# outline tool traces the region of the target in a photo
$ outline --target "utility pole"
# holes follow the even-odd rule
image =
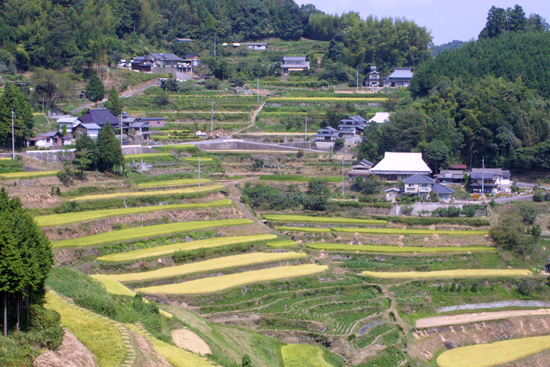
[[[213,124],[214,108],[214,103],[212,99],[211,104],[211,129],[210,136],[212,139],[213,135]]]
[[[259,78],[257,75],[257,102],[259,105],[260,101],[259,86]]]
[[[200,193],[201,188],[200,184],[201,174],[201,159],[199,156],[198,161],[198,192]]]
[[[485,194],[484,193],[484,158],[482,158],[482,182],[481,195]]]
[[[15,142],[14,125],[14,114],[13,107],[11,111],[12,129],[12,159],[14,160],[16,159],[15,152]]]
[[[123,114],[122,116],[122,112],[121,110],[120,121],[120,139],[121,149],[123,145],[123,125],[122,118]]]
[[[305,121],[305,126],[304,137],[304,141],[307,141],[307,131],[308,119],[306,114]]]
[[[341,187],[342,193],[342,198],[344,198],[345,191],[344,190],[344,159],[342,159],[342,188]]]

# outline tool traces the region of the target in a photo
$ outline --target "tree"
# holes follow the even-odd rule
[[[424,152],[424,158],[428,164],[432,167],[435,173],[438,173],[440,168],[446,167],[449,154],[449,150],[443,141],[439,140],[434,140],[427,145]]]
[[[318,196],[326,196],[329,194],[330,190],[327,184],[329,180],[322,178],[312,178],[308,184],[308,193],[309,195]]]
[[[380,190],[382,183],[380,179],[377,175],[372,175],[365,177],[354,177],[353,182],[354,189],[359,190],[362,194],[369,195],[373,195],[377,194]]]
[[[97,102],[102,100],[104,98],[105,92],[104,86],[102,82],[96,74],[93,74],[88,83],[86,87],[86,95],[89,100],[96,103],[95,104],[97,108]]]
[[[244,354],[242,357],[242,361],[241,366],[244,367],[253,367],[253,365],[250,356],[248,354]]]
[[[493,38],[498,36],[506,31],[506,26],[507,22],[506,15],[506,11],[502,8],[497,8],[496,6],[492,6],[488,13],[487,22],[484,28],[480,33],[479,38]]]
[[[114,116],[120,116],[120,115],[122,111],[122,104],[120,99],[118,93],[114,87],[110,90],[109,95],[109,97],[105,105]]]
[[[25,144],[25,139],[34,135],[32,130],[34,123],[31,106],[26,100],[19,87],[13,84],[6,84],[4,88],[4,92],[0,97],[0,144],[5,148],[11,148],[12,136],[12,109],[14,114],[15,147],[23,147]]]
[[[337,138],[334,143],[332,148],[335,152],[343,148],[345,144],[345,140],[342,138]]]
[[[51,108],[58,101],[69,98],[74,96],[75,88],[75,83],[68,77],[66,73],[60,73],[52,69],[36,68],[32,76],[31,80],[35,87],[33,95],[35,106],[44,104],[46,108]]]
[[[108,120],[99,132],[96,147],[97,169],[102,172],[114,172],[115,168],[123,165],[124,161],[122,150],[119,143],[116,139],[110,123]]]
[[[178,92],[179,90],[179,84],[176,79],[170,78],[169,79],[165,79],[161,81],[161,87],[164,91],[169,92]]]
[[[75,159],[74,164],[81,172],[87,170],[93,170],[96,166],[97,162],[96,151],[96,143],[88,135],[86,131],[81,138],[77,139],[75,150]]]

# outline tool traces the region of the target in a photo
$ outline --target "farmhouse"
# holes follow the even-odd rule
[[[73,133],[75,128],[81,123],[80,119],[78,117],[74,117],[70,116],[72,117],[63,117],[57,120],[59,127],[59,131],[62,132],[65,126],[65,129],[67,133]]]
[[[381,81],[380,74],[377,70],[376,66],[371,66],[371,71],[369,72],[367,77],[365,81],[365,86],[370,87],[377,87],[381,86]]]
[[[98,109],[90,109],[84,114],[79,119],[84,123],[92,123],[102,127],[103,127],[108,120],[113,128],[120,128],[120,120],[115,116],[106,108],[102,108]]]
[[[374,166],[374,164],[366,159],[363,159],[359,161],[359,162],[352,166],[352,170],[348,171],[349,178],[362,177],[371,175],[370,169]]]
[[[318,142],[335,142],[338,137],[338,130],[330,126],[326,127],[318,130],[318,133],[313,135],[313,141]]]
[[[180,57],[172,53],[150,53],[147,55],[153,62],[153,66],[161,68],[177,68],[179,63],[183,61]]]
[[[77,139],[81,138],[84,134],[85,133],[91,138],[95,140],[97,137],[101,128],[100,126],[94,123],[83,123],[78,125],[75,129],[74,133],[73,133],[76,139]]]
[[[35,137],[30,138],[26,139],[27,146],[31,147],[33,146],[41,148],[57,147],[61,147],[64,143],[63,135],[58,131],[49,131],[40,133]]]
[[[416,174],[404,180],[403,179],[404,187],[404,193],[409,194],[414,196],[418,196],[423,199],[428,199],[432,191],[441,201],[450,201],[452,197],[453,190],[441,184],[435,182],[435,180],[427,176],[420,174]]]
[[[440,173],[435,175],[436,182],[442,183],[445,184],[464,184],[464,171],[462,170],[440,170]]]
[[[300,71],[309,70],[310,66],[310,62],[306,61],[306,56],[285,56],[281,65],[282,73],[287,74],[292,71]]]
[[[492,187],[502,191],[509,191],[512,184],[510,170],[503,170],[500,168],[473,168],[472,170],[471,177],[473,178],[475,173],[476,180],[480,183],[482,173],[483,173],[489,184],[494,184]],[[486,178],[490,176],[490,180]],[[480,189],[480,187],[476,187],[476,189]],[[472,188],[472,185],[469,186]]]
[[[422,159],[422,153],[394,152],[385,152],[384,158],[374,167],[371,169],[371,173],[374,173],[387,180],[399,180],[407,178],[416,174],[426,175],[431,173],[432,171]]]
[[[139,56],[130,61],[130,66],[131,70],[143,72],[150,72],[152,71],[153,63],[154,60],[146,55],[147,56]]]
[[[255,50],[266,50],[267,48],[267,43],[244,43],[243,45],[247,46],[248,49]]]
[[[408,87],[413,76],[413,72],[412,72],[411,68],[402,67],[398,67],[394,69],[393,73],[388,76],[384,81],[384,86],[397,87]]]

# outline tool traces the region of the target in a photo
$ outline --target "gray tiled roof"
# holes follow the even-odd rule
[[[429,183],[433,184],[435,181],[431,178],[427,176],[420,174],[416,174],[402,181],[407,184],[420,184]]]

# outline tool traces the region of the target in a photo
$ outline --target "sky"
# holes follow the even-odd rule
[[[415,21],[419,26],[423,26],[430,30],[435,46],[455,40],[468,41],[476,38],[485,25],[488,11],[493,5],[503,8],[513,7],[516,3],[522,6],[527,16],[533,13],[537,13],[550,22],[550,0],[544,0],[451,0],[323,0],[294,0],[298,4],[313,4],[319,10],[329,14],[340,14],[351,11],[359,12],[362,19],[372,14],[378,17],[404,18]]]

